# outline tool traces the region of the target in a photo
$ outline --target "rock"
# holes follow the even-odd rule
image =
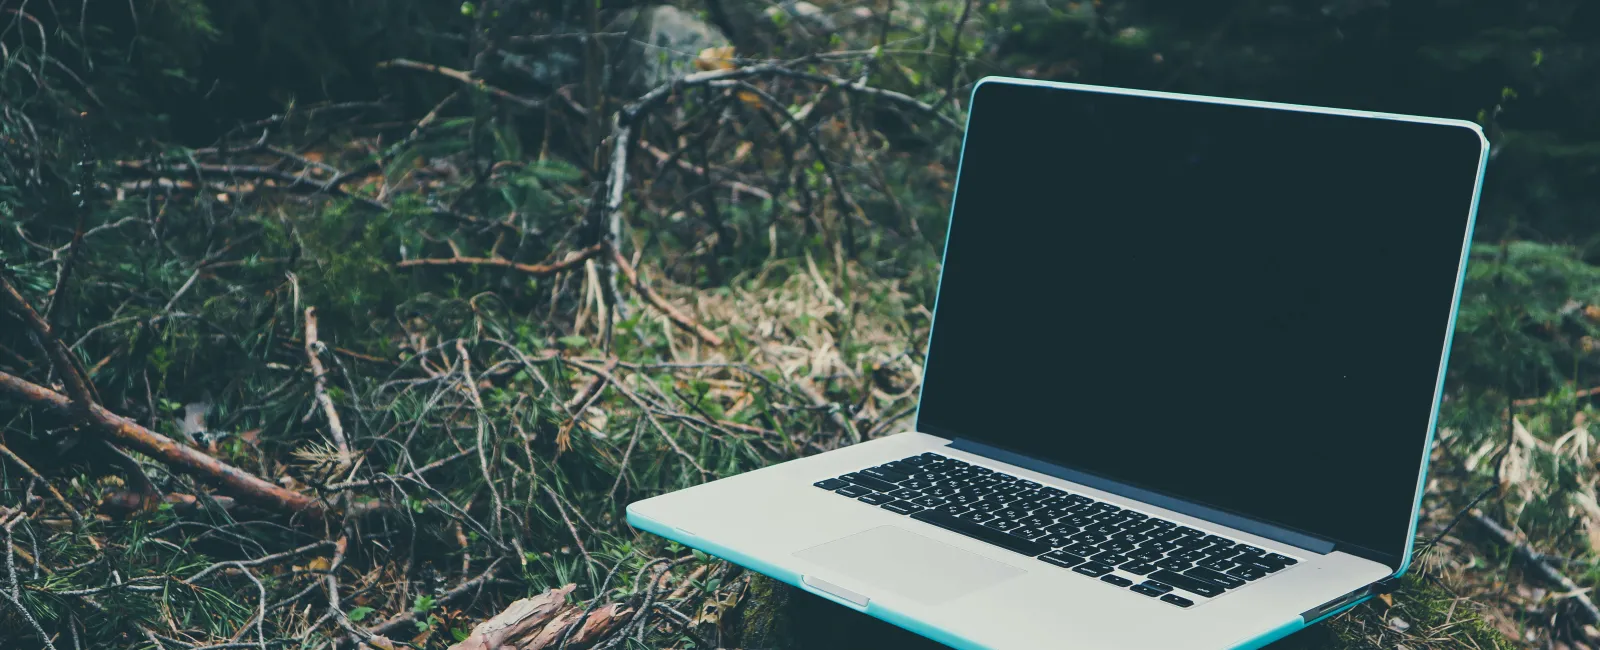
[[[635,97],[675,78],[699,71],[695,61],[703,50],[728,47],[731,43],[721,30],[690,13],[672,6],[663,5],[622,12],[607,31],[619,31],[629,33],[614,53],[615,66],[611,82],[626,96]]]
[[[789,0],[767,8],[764,13],[770,19],[777,22],[788,21],[795,21],[806,30],[826,34],[832,33],[838,29],[837,25],[834,21],[823,9],[812,3],[801,0]]]

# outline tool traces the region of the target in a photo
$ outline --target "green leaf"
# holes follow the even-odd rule
[[[568,347],[582,347],[588,345],[588,341],[586,337],[576,335],[562,336],[558,340],[559,342]]]
[[[361,606],[351,609],[348,613],[348,618],[353,622],[360,622],[374,612],[374,608]]]

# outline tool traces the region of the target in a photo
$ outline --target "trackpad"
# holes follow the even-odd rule
[[[936,605],[1024,574],[1024,570],[958,548],[891,525],[886,525],[799,551],[795,556],[829,568],[862,583],[926,604]]]

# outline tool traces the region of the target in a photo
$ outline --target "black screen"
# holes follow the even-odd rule
[[[1479,134],[1466,127],[991,82],[976,90],[960,171],[917,424],[919,431],[976,441],[1358,547],[1384,559],[1398,559],[1406,547],[1483,146]]]

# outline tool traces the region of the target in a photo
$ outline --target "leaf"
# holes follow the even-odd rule
[[[557,340],[565,346],[574,348],[588,346],[588,341],[586,337],[575,335],[569,335],[558,338],[560,339]]]
[[[734,47],[730,46],[707,48],[699,52],[694,62],[697,68],[704,71],[733,69],[735,66],[733,62]]]
[[[350,609],[347,615],[350,621],[355,622],[360,622],[366,618],[375,611],[374,608],[362,606]]]

